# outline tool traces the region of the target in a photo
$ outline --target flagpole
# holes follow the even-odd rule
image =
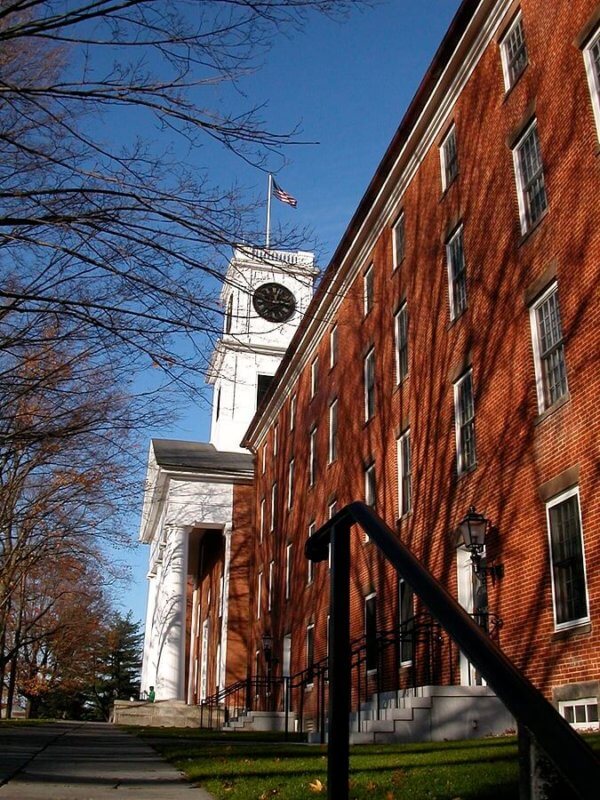
[[[271,212],[272,186],[272,174],[269,173],[268,178],[268,190],[267,207],[266,230],[266,236],[265,249],[268,249],[270,244],[270,234]]]

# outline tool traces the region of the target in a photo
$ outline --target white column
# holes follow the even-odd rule
[[[155,688],[157,700],[185,700],[185,627],[189,526],[165,526],[165,544],[160,572],[157,576],[156,600],[151,627],[151,646],[156,666],[156,677]]]
[[[231,543],[232,531],[230,526],[226,526],[223,532],[224,540],[223,592],[223,605],[221,623],[221,635],[220,640],[221,644],[220,655],[219,674],[217,678],[220,688],[223,688],[226,684],[227,648],[228,638],[228,607],[230,576],[231,552]]]

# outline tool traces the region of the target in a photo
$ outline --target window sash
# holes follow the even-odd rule
[[[365,406],[365,420],[368,421],[372,418],[375,412],[375,370],[374,351],[372,348],[365,358],[364,365]]]
[[[314,661],[314,624],[312,624],[307,626],[306,633],[306,667],[308,674],[307,676],[309,683],[308,685],[312,685]]]
[[[268,602],[267,607],[268,611],[271,611],[272,607],[273,592],[274,576],[274,561],[271,561],[269,565],[268,586]]]
[[[595,34],[586,46],[583,53],[585,65],[591,97],[597,132],[600,140],[600,30],[597,30]]]
[[[400,309],[395,316],[396,357],[396,366],[397,382],[399,383],[405,378],[408,373],[408,314],[406,302]]]
[[[291,579],[292,557],[292,548],[293,546],[290,542],[286,547],[286,554],[285,577],[285,599],[289,601],[291,590]]]
[[[311,584],[314,579],[314,563],[311,559],[307,559],[307,584]],[[309,539],[315,532],[316,530],[316,522],[311,522],[308,528],[308,535]]]
[[[338,402],[336,398],[330,405],[329,410],[329,431],[328,454],[328,462],[331,463],[337,459],[338,419]]]
[[[528,58],[523,26],[523,22],[520,16],[515,22],[508,33],[503,42],[503,50],[505,62],[506,82],[506,88],[509,89],[514,85],[528,63]]]
[[[336,365],[337,361],[338,341],[338,329],[336,324],[330,331],[330,368],[332,368]]]
[[[271,511],[270,532],[273,532],[275,528],[276,520],[278,509],[278,486],[276,481],[272,486],[271,495]]]
[[[393,268],[396,269],[404,259],[405,253],[405,216],[403,212],[398,218],[392,229],[393,247]]]
[[[311,400],[316,395],[318,383],[318,357],[311,363]]]
[[[365,272],[363,277],[364,285],[364,312],[365,316],[369,314],[373,306],[374,294],[374,272],[372,264]]]
[[[295,424],[296,407],[297,399],[296,395],[293,395],[290,400],[290,417],[289,430],[292,431],[294,430]]]
[[[553,284],[548,290],[531,309],[531,320],[538,401],[540,413],[568,394],[568,388],[565,353],[557,285]]]
[[[288,509],[291,509],[293,505],[294,485],[295,465],[295,461],[292,457],[289,462],[288,467],[288,500],[287,505]]]
[[[376,505],[376,481],[375,464],[370,464],[365,471],[365,503],[374,508]]]
[[[472,372],[470,371],[455,384],[455,405],[457,448],[457,466],[459,474],[474,466],[476,461],[474,416],[475,418],[472,378]]]
[[[547,506],[552,573],[552,583],[555,624],[557,628],[566,627],[589,619],[583,544],[580,516],[578,492],[576,490],[559,497]]]
[[[464,253],[463,231],[462,226],[452,237],[448,242],[446,247],[447,255],[449,282],[449,288],[451,312],[451,318],[454,319],[460,315],[467,307],[467,296],[466,265]]]
[[[527,230],[539,220],[546,209],[548,205],[538,132],[535,121],[516,146],[516,164],[520,191],[519,193],[522,216],[522,224],[523,232]]]
[[[262,579],[263,575],[262,571],[259,571],[257,577],[257,597],[256,618],[259,619],[261,618],[262,604]]]
[[[443,189],[446,189],[458,175],[458,159],[457,150],[456,129],[454,125],[444,140],[442,144]]]
[[[413,660],[414,612],[414,595],[410,586],[404,579],[400,579],[399,584],[399,626],[400,640],[399,644],[400,652],[400,661],[402,665],[407,665],[411,664]]]
[[[316,444],[317,428],[315,427],[310,431],[309,448],[309,484],[312,488],[316,481],[316,472],[317,468],[316,461]]]
[[[410,431],[402,435],[398,441],[398,463],[399,485],[399,516],[402,517],[409,513],[411,509],[411,473],[410,450]]]

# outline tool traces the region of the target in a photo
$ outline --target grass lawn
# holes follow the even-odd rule
[[[351,747],[351,799],[356,800],[371,798],[395,800],[516,800],[518,793],[517,743],[515,736],[475,741],[394,745],[364,745]],[[219,800],[298,800],[326,795],[326,747],[281,742],[277,736],[256,734],[221,735],[205,731],[144,729],[141,733],[157,750],[186,774],[190,780],[201,785]],[[589,738],[595,749],[600,750],[600,734]]]

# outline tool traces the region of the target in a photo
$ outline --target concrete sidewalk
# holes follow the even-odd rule
[[[207,792],[186,782],[178,771],[160,758],[153,749],[136,737],[108,724],[94,723],[58,723],[39,725],[0,725],[0,800],[104,800],[121,798],[135,800],[213,800]]]

